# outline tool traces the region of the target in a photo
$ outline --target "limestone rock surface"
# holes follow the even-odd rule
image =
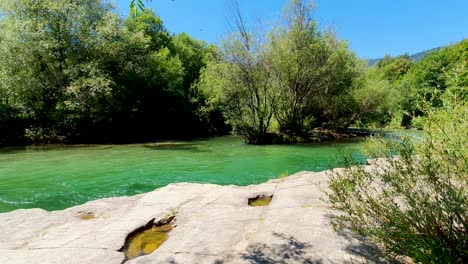
[[[168,238],[157,250],[150,254],[126,261],[127,264],[166,263],[358,263],[363,261],[378,262],[382,261],[378,254],[359,240],[345,232],[338,234],[332,230],[324,193],[320,190],[327,190],[328,172],[301,172],[291,176],[261,184],[242,187],[205,184],[183,183],[172,184],[148,193],[127,197],[119,197],[97,200],[63,210],[50,212],[40,209],[17,210],[12,212],[0,214],[0,264],[17,263],[114,263],[119,264],[124,261],[124,254],[119,251],[123,246],[128,234],[153,220],[157,221],[166,218],[171,214],[176,214],[175,228],[169,233]],[[274,195],[269,206],[259,207],[248,206],[248,199],[260,195]]]

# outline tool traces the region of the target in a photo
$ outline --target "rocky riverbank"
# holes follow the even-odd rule
[[[322,189],[327,189],[328,171],[322,172],[303,172],[262,184],[243,187],[185,183],[173,184],[148,193],[127,197],[117,197],[98,200],[64,210],[49,212],[39,209],[21,210],[0,214],[0,263],[194,263],[356,263],[368,261],[372,263],[383,263],[378,251],[345,231],[337,233],[331,229],[329,212]]]

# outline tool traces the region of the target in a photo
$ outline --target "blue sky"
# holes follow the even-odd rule
[[[453,43],[468,37],[468,0],[316,0],[315,18],[323,28],[330,28],[340,38],[348,41],[351,49],[361,58],[379,58],[385,54],[396,55],[406,53],[410,54]],[[218,43],[229,31],[229,0],[154,0],[146,5],[161,17],[169,31],[174,33],[185,32],[195,38],[203,40],[209,43]],[[287,0],[240,0],[241,9],[250,26],[256,26],[259,20],[265,23],[273,23],[277,21]],[[117,12],[124,16],[128,14],[130,0],[110,0],[115,2]]]

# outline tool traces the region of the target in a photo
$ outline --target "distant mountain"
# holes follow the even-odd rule
[[[380,59],[367,59],[367,63],[369,67],[372,66],[382,59],[383,58],[378,58]]]
[[[428,53],[442,49],[444,47],[439,47],[435,48],[421,52],[411,55],[410,57],[413,61],[417,62],[422,60],[426,55]]]
[[[415,62],[421,61],[428,53],[442,49],[444,47],[439,47],[435,48],[417,53],[410,55],[410,58]],[[376,63],[382,59],[383,58],[378,58],[380,59],[369,59],[367,60],[368,66],[372,66]]]

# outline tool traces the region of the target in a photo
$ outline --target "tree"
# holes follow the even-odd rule
[[[398,86],[396,86],[385,78],[383,78],[381,73],[378,68],[374,67],[368,68],[367,69],[363,61],[359,67],[360,75],[354,82],[355,87],[352,92],[355,104],[354,111],[351,119],[355,121],[357,125],[368,127],[386,127],[401,111],[401,103],[404,97],[399,91]]]
[[[268,70],[268,59],[265,52],[259,35],[255,35],[248,31],[240,11],[239,7],[236,2],[234,5],[234,22],[236,26],[237,32],[224,40],[221,52],[210,61],[203,73],[200,85],[201,89],[205,91],[206,94],[211,95],[211,100],[222,104],[228,123],[233,127],[234,131],[244,136],[249,143],[260,144],[268,143],[268,135],[273,115],[273,107],[275,103],[275,97],[271,88],[272,83],[271,75]]]
[[[205,66],[204,58],[208,48],[204,42],[195,40],[186,34],[172,35],[165,28],[160,18],[150,11],[145,10],[129,17],[125,23],[130,32],[139,32],[149,39],[150,44],[146,62],[142,59],[137,60],[129,59],[139,65],[138,72],[129,72],[129,76],[124,78],[125,84],[122,91],[122,104],[127,104],[134,102],[131,112],[127,111],[122,116],[127,116],[127,123],[138,123],[133,126],[137,129],[134,133],[144,134],[146,139],[151,140],[151,135],[185,137],[189,137],[212,135],[218,133],[218,124],[210,124],[211,111],[204,112],[199,109],[203,108],[204,98],[193,86],[198,81],[201,68]]]
[[[2,97],[0,109],[0,132],[5,139],[25,134],[34,142],[40,143],[57,142],[114,142],[145,141],[172,136],[179,137],[190,137],[206,135],[215,129],[208,125],[204,115],[199,115],[201,93],[192,92],[191,87],[198,79],[207,47],[204,43],[192,39],[186,35],[173,36],[167,31],[159,17],[147,10],[130,15],[125,22],[111,12],[110,6],[99,0],[71,1],[42,1],[38,4],[31,0],[1,1],[2,18],[0,24],[3,33],[0,39],[0,55],[5,59],[0,62],[0,93]],[[7,129],[2,128],[5,124],[9,124]]]
[[[272,61],[272,72],[277,82],[278,102],[275,112],[275,117],[279,124],[280,131],[292,136],[303,136],[312,128],[319,126],[326,126],[336,128],[345,127],[351,122],[352,104],[352,97],[350,92],[353,88],[353,81],[358,74],[356,70],[356,59],[347,47],[346,43],[338,40],[330,33],[324,33],[320,31],[312,17],[312,7],[307,1],[299,0],[292,0],[285,10],[286,28],[279,27],[270,36],[270,50]]]
[[[199,79],[200,71],[205,65],[204,59],[207,51],[207,45],[205,42],[196,40],[192,38],[186,33],[182,33],[177,35],[172,38],[172,47],[173,53],[177,55],[182,62],[185,71],[184,86],[185,91],[189,90],[191,85]]]
[[[450,86],[449,83],[452,82],[453,74],[456,75],[460,85],[466,86],[467,82],[467,72],[466,67],[467,63],[466,54],[466,46],[467,40],[460,42],[429,53],[419,62],[415,63],[407,73],[402,83],[406,83],[407,89],[402,107],[405,114],[404,125],[408,127],[416,125],[411,121],[418,121],[425,116],[424,110],[417,107],[422,102],[430,102],[435,106],[442,106],[442,101],[441,96],[446,93]]]
[[[311,128],[323,126],[335,129],[344,128],[352,123],[356,105],[352,91],[357,87],[353,83],[360,73],[356,68],[357,60],[345,42],[339,41],[330,33],[322,33],[317,27],[311,16],[311,7],[306,0],[292,0],[286,10],[286,27],[280,26],[274,28],[265,42],[260,34],[255,35],[247,31],[238,8],[235,10],[237,34],[225,40],[221,54],[207,66],[202,83],[208,94],[210,88],[214,87],[216,101],[223,103],[228,122],[251,143],[265,143],[273,131],[270,127],[273,121],[279,123],[279,132],[286,134],[285,140],[293,140],[297,137],[307,137]]]
[[[0,52],[3,58],[0,68],[5,78],[2,85],[11,92],[9,100],[21,105],[32,118],[32,126],[45,129],[52,135],[59,133],[60,127],[59,122],[67,111],[67,106],[63,104],[67,99],[68,93],[77,83],[73,81],[80,78],[82,84],[93,79],[97,80],[93,88],[94,94],[105,94],[108,90],[108,77],[97,69],[95,64],[88,59],[93,54],[96,43],[94,36],[99,34],[97,29],[109,11],[109,6],[104,4],[97,0],[77,1],[46,1],[16,0],[1,2],[1,8],[3,12],[2,27],[5,40],[0,42]]]
[[[150,46],[151,50],[158,50],[164,47],[169,47],[171,44],[171,38],[170,34],[164,26],[163,22],[160,17],[156,15],[152,10],[145,9],[138,13],[130,13],[128,17],[125,22],[125,25],[127,29],[133,32],[141,32],[150,39]]]
[[[413,64],[414,64],[408,54],[403,55],[393,58],[389,55],[385,55],[383,59],[378,61],[375,66],[379,71],[383,75],[381,76],[389,81],[389,82],[394,83],[402,80],[406,73],[412,68]]]
[[[451,63],[454,59],[450,49],[446,48],[441,50],[431,52],[420,62],[415,65],[408,74],[408,76],[410,83],[417,93],[417,96],[424,98],[428,101],[432,100],[434,104],[440,104],[440,101],[436,99],[434,100],[428,97],[436,89],[443,93],[447,88],[447,77],[445,73],[449,68]]]

